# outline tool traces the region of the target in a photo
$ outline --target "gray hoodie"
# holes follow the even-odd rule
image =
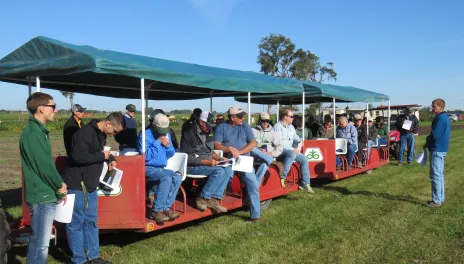
[[[257,143],[257,147],[259,148],[266,144],[267,147],[267,151],[272,153],[272,157],[277,157],[283,152],[283,148],[281,144],[280,137],[273,129],[271,125],[270,125],[265,129],[262,128],[260,124],[257,124],[255,128],[252,129],[255,139]]]

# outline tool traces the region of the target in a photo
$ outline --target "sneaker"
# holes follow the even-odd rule
[[[300,184],[299,186],[299,190],[300,189],[304,190],[310,193],[314,193],[313,189],[310,187],[310,184]]]
[[[155,199],[155,195],[153,194],[149,194],[147,197],[149,204],[149,205],[153,205]]]
[[[226,213],[227,211],[227,209],[220,204],[219,199],[213,197],[209,200],[208,201],[208,205],[206,205],[217,213]]]
[[[157,212],[153,211],[149,217],[150,219],[154,220],[158,223],[162,223],[166,222],[170,220],[168,216],[163,213],[165,212]]]
[[[283,174],[284,170],[284,164],[282,162],[276,161],[274,161],[270,164],[276,167],[278,171],[278,174],[281,175]]]
[[[435,208],[443,206],[441,205],[443,204],[439,204],[432,201],[428,201],[426,204],[426,206],[430,208]]]
[[[208,201],[202,197],[198,197],[196,200],[196,205],[197,209],[199,209],[201,211],[205,211],[208,207]]]
[[[261,218],[252,218],[251,221],[254,224],[258,224],[266,226],[269,226],[269,222]]]
[[[342,166],[340,165],[338,166],[336,166],[336,170],[338,171],[342,170]]]
[[[403,163],[402,162],[398,162],[397,166],[403,166]]]
[[[164,214],[170,218],[168,219],[172,221],[180,217],[180,214],[171,210],[172,209],[167,209],[169,210],[165,210],[164,213]]]
[[[406,166],[407,165],[411,165],[412,162],[407,162]]]
[[[281,179],[281,184],[282,188],[286,188],[285,181],[285,179]]]
[[[112,262],[104,260],[101,258],[95,258],[97,259],[93,259],[88,263],[97,264],[112,264]]]

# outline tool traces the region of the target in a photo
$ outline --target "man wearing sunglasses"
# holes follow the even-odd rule
[[[283,162],[284,166],[284,172],[280,175],[281,179],[281,184],[285,189],[285,180],[290,169],[294,161],[298,162],[300,164],[301,172],[301,182],[298,188],[306,191],[310,193],[315,193],[310,186],[310,180],[308,160],[306,156],[300,152],[301,146],[300,148],[301,139],[297,134],[292,124],[294,117],[293,112],[288,109],[283,109],[281,112],[281,120],[274,126],[274,130],[280,135],[282,145],[284,150],[283,150],[282,154],[277,157],[277,161]]]
[[[28,111],[32,114],[28,122],[21,134],[19,145],[20,149],[21,162],[24,178],[24,198],[29,210],[31,217],[31,225],[32,233],[29,243],[27,253],[27,263],[36,263],[38,264],[47,263],[48,249],[50,243],[52,227],[55,214],[56,204],[66,200],[67,186],[63,181],[55,166],[52,153],[49,136],[49,130],[45,124],[54,121],[56,110],[56,105],[50,95],[40,92],[30,95],[26,102]]]
[[[257,144],[252,131],[250,125],[243,120],[246,113],[238,106],[233,106],[229,108],[228,113],[229,120],[219,125],[216,129],[214,136],[214,145],[215,149],[221,150],[230,157],[238,158],[241,155],[249,156],[251,151],[255,148]],[[261,183],[254,171],[250,173],[241,173],[242,176],[248,191],[248,196],[250,201],[251,221],[255,223],[259,223],[267,225],[267,221],[260,219],[260,206],[259,187]]]
[[[87,109],[78,104],[74,104],[71,109],[72,113],[72,115],[64,125],[63,132],[64,143],[67,155],[69,156],[71,153],[72,141],[72,137],[76,131],[77,131],[84,126],[84,123],[82,119],[83,117],[84,111]]]
[[[93,119],[86,125],[77,131],[72,138],[72,145],[71,154],[68,158],[68,166],[63,174],[63,178],[68,186],[68,194],[75,194],[75,200],[71,222],[66,225],[66,230],[68,241],[72,254],[71,261],[74,263],[85,263],[87,262],[103,264],[108,262],[100,258],[99,241],[99,233],[97,224],[98,218],[98,198],[97,189],[104,162],[109,162],[109,170],[116,166],[116,161],[109,151],[104,151],[107,135],[115,135],[120,132],[125,128],[125,123],[124,116],[119,112],[113,112],[104,119],[100,120]]]

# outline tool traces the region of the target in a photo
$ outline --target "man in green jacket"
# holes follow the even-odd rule
[[[55,166],[50,144],[49,133],[46,123],[54,121],[56,110],[56,105],[50,95],[38,92],[31,95],[27,100],[27,108],[31,114],[28,124],[24,129],[21,134],[19,147],[24,178],[24,185],[25,200],[30,210],[32,234],[28,245],[27,262],[36,264],[47,263],[48,249],[51,237],[52,227],[57,203],[66,202],[67,186],[63,181]]]

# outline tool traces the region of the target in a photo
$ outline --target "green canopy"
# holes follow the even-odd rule
[[[382,94],[350,86],[343,86],[309,82],[302,82],[305,92],[305,103],[324,102],[332,102],[334,97],[337,102],[380,102],[389,100],[389,96]],[[302,93],[279,93],[281,94],[257,95],[252,96],[251,101],[252,103],[263,104],[276,104],[278,99],[280,104],[302,104]],[[249,98],[242,96],[237,96],[234,100],[241,102],[247,102]]]
[[[30,79],[35,82],[34,76],[40,76],[41,87],[66,91],[121,98],[140,98],[140,79],[144,78],[148,90],[147,98],[155,100],[186,99],[193,99],[206,98],[212,96],[224,96],[245,95],[249,92],[254,93],[301,93],[303,88],[300,82],[294,80],[274,77],[252,72],[226,69],[179,62],[99,49],[89,46],[79,46],[44,37],[36,37],[0,60],[0,81],[27,85]]]

